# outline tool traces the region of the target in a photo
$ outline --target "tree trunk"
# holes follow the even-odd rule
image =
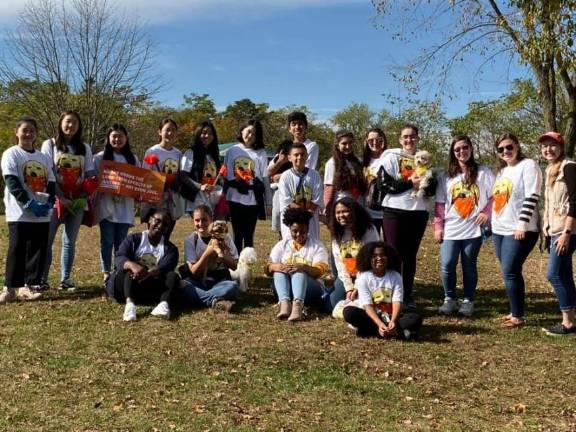
[[[550,87],[551,83],[550,74],[555,72],[546,65],[532,63],[531,65],[537,80],[540,100],[542,103],[545,127],[547,131],[557,131],[556,112],[555,91],[552,91]]]

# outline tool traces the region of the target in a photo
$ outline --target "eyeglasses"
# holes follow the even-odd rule
[[[470,149],[470,147],[468,146],[464,146],[456,148],[453,149],[454,153],[459,153],[465,151],[469,151]]]
[[[504,152],[506,149],[506,151],[510,151],[514,150],[514,145],[510,144],[500,147],[497,148],[497,152],[500,154]]]

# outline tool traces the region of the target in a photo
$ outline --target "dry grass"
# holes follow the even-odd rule
[[[320,315],[296,326],[277,322],[267,280],[260,279],[260,287],[242,301],[237,314],[224,315],[205,310],[184,315],[172,323],[150,318],[143,307],[140,321],[126,325],[121,320],[122,307],[101,296],[98,256],[98,229],[82,229],[74,275],[82,290],[72,294],[50,293],[43,301],[5,305],[0,308],[0,385],[3,389],[0,401],[0,431],[280,431],[493,430],[576,430],[576,400],[572,384],[576,372],[573,339],[554,339],[543,336],[540,327],[551,324],[558,316],[554,295],[544,280],[545,260],[535,251],[526,265],[529,325],[519,331],[503,331],[494,320],[507,309],[505,295],[491,245],[482,249],[477,318],[470,320],[446,319],[434,314],[442,297],[438,277],[438,247],[427,238],[420,252],[417,297],[426,321],[420,343],[356,339],[343,323]],[[259,225],[257,249],[263,261],[274,240],[266,224]],[[191,221],[181,220],[173,237],[179,247]],[[0,250],[6,251],[6,224],[0,227]],[[56,264],[51,276],[59,274]]]

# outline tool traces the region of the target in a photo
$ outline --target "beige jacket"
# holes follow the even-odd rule
[[[565,220],[569,210],[569,200],[568,189],[564,179],[564,167],[568,164],[574,164],[575,162],[569,159],[564,159],[561,164],[559,175],[551,186],[549,177],[551,166],[547,167],[545,174],[545,201],[543,215],[543,231],[546,236],[550,236],[559,234],[563,232]]]

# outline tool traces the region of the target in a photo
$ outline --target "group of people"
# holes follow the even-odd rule
[[[239,292],[238,283],[231,278],[245,249],[253,247],[257,219],[266,219],[266,204],[272,202],[272,227],[280,239],[270,252],[265,270],[272,278],[279,305],[278,319],[294,322],[304,319],[306,306],[343,318],[361,336],[413,338],[423,323],[416,311],[414,288],[417,253],[429,219],[429,208],[434,208],[434,238],[440,244],[441,278],[445,296],[438,313],[472,316],[478,279],[477,258],[487,231],[491,230],[510,305],[510,313],[503,317],[502,326],[515,329],[525,324],[523,265],[543,231],[550,244],[548,279],[557,294],[563,321],[545,330],[550,335],[576,334],[574,319],[576,296],[571,260],[576,244],[572,233],[576,209],[576,164],[566,157],[563,136],[551,131],[537,139],[544,159],[549,163],[545,172],[543,212],[539,208],[543,174],[536,162],[523,156],[519,140],[512,134],[503,134],[494,145],[499,162],[496,173],[475,161],[473,144],[468,136],[455,136],[450,144],[447,167],[431,179],[417,167],[419,131],[413,123],[402,126],[399,139],[400,147],[389,149],[385,132],[378,128],[367,131],[361,159],[355,155],[355,136],[347,131],[338,132],[322,178],[317,170],[319,146],[307,137],[308,123],[304,112],[292,112],[286,120],[291,139],[281,143],[270,162],[265,149],[261,122],[252,119],[240,129],[237,144],[228,149],[221,162],[215,125],[208,121],[199,124],[184,155],[175,145],[177,125],[173,119],[163,119],[158,127],[159,143],[147,149],[141,162],[131,149],[126,128],[119,123],[109,127],[102,151],[93,156],[90,147],[82,142],[82,122],[77,112],[69,111],[61,115],[56,136],[36,148],[37,124],[32,118],[21,118],[15,129],[16,144],[2,154],[1,170],[6,185],[4,196],[9,237],[4,289],[0,295],[0,302],[38,298],[47,287],[53,244],[59,226],[63,224],[60,289],[71,290],[76,286],[71,278],[77,234],[88,215],[100,226],[100,262],[107,294],[124,304],[124,321],[137,320],[137,304],[153,304],[152,315],[169,317],[184,306],[208,307],[230,311]],[[136,204],[130,197],[96,191],[101,161],[112,161],[158,171],[165,175],[165,187],[160,203],[139,203],[140,218],[148,229],[128,235],[130,227],[135,224]],[[169,239],[178,218],[189,213],[195,231],[184,242],[184,264],[179,267],[179,251]],[[330,253],[320,238],[320,218],[325,218],[331,237]],[[459,258],[463,269],[463,293],[460,302],[456,292],[456,270]],[[234,237],[227,235],[218,220],[230,218]]]

